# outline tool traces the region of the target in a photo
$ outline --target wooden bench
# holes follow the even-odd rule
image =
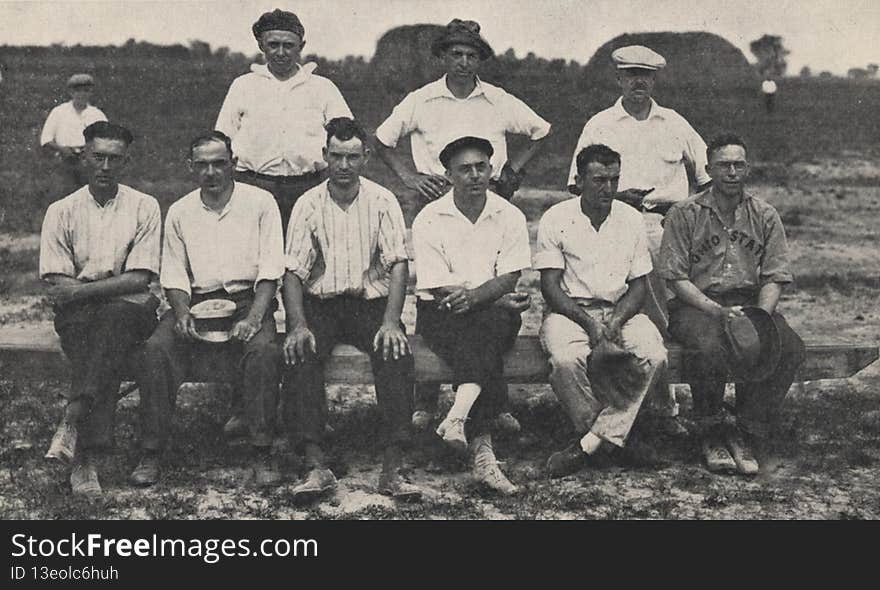
[[[20,327],[14,326],[0,327],[0,380],[42,380],[65,379],[69,376],[69,367],[51,323],[46,322],[34,326]],[[806,361],[796,380],[801,381],[850,377],[878,359],[878,347],[837,342],[812,342],[808,340]],[[505,363],[505,376],[510,383],[529,383],[546,382],[549,369],[547,359],[536,336],[519,336],[513,349],[508,353]],[[335,349],[326,369],[327,382],[354,384],[371,383],[373,379],[368,356],[351,346],[341,345]],[[419,336],[410,336],[410,343],[415,355],[416,379],[420,382],[451,382],[451,369],[423,344]],[[213,355],[198,355],[194,360],[189,380],[193,382],[230,382],[232,366]],[[680,382],[682,349],[674,344],[668,344],[669,373],[671,382]],[[129,370],[126,376],[130,380],[133,373]]]

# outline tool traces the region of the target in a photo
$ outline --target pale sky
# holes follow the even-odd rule
[[[782,36],[789,51],[789,75],[796,74],[803,65],[809,65],[815,74],[824,69],[842,75],[850,68],[880,62],[880,0],[439,0],[301,0],[286,3],[279,0],[175,1],[120,0],[80,1],[0,1],[0,44],[18,45],[81,44],[91,45],[122,44],[130,38],[161,44],[183,43],[196,39],[250,54],[258,51],[249,28],[262,12],[278,7],[298,13],[306,28],[307,52],[335,59],[348,55],[372,56],[379,36],[394,26],[419,23],[445,24],[456,17],[480,21],[484,36],[499,54],[511,46],[521,58],[530,50],[541,57],[575,59],[584,64],[600,45],[624,32],[706,31],[718,34],[740,48],[751,62],[748,43],[766,33]]]

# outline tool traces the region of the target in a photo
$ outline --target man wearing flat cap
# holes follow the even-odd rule
[[[675,297],[670,302],[669,333],[692,352],[683,363],[685,379],[690,385],[700,429],[702,450],[709,471],[756,474],[760,466],[752,449],[770,441],[785,397],[804,356],[804,344],[776,309],[783,286],[793,280],[789,267],[787,245],[783,226],[777,211],[765,201],[743,190],[749,171],[746,146],[742,139],[728,133],[712,140],[707,149],[707,171],[712,179],[711,188],[675,205],[667,214],[660,258],[660,276],[667,281]],[[755,364],[743,363],[739,349],[748,346],[735,337],[744,315],[754,321],[761,345],[752,352]],[[735,427],[731,427],[724,418],[722,402],[729,373],[736,381]]]
[[[46,153],[59,161],[59,173],[62,177],[57,197],[67,194],[83,186],[88,182],[87,171],[81,166],[80,157],[85,144],[83,133],[84,129],[93,123],[100,121],[107,121],[105,114],[98,108],[89,103],[94,89],[94,79],[90,74],[81,73],[70,76],[66,84],[72,100],[54,107],[45,121],[40,138],[40,145]]]
[[[617,82],[622,94],[614,105],[596,114],[587,121],[574,151],[568,182],[569,190],[576,191],[576,155],[589,144],[604,144],[621,154],[621,165],[618,198],[642,211],[648,237],[648,244],[654,269],[659,267],[657,257],[663,230],[661,222],[670,205],[688,197],[690,189],[687,169],[691,167],[700,188],[705,187],[710,180],[705,171],[705,144],[699,135],[683,117],[673,110],[658,105],[652,97],[657,72],[666,66],[666,59],[647,47],[633,45],[616,49],[611,56],[617,72]],[[665,378],[661,378],[644,407],[653,418],[652,422],[661,433],[678,437],[687,433],[677,419],[678,407],[673,392]],[[654,270],[649,276],[644,310],[662,333],[666,332],[668,321],[666,288]]]
[[[510,201],[525,175],[525,168],[549,134],[551,126],[520,99],[500,88],[483,81],[477,76],[481,63],[493,56],[493,50],[480,35],[480,26],[476,22],[453,19],[432,45],[432,53],[444,62],[446,73],[442,78],[412,92],[399,104],[376,131],[376,148],[378,153],[411,192],[399,196],[408,219],[412,219],[425,201],[437,199],[447,192],[451,186],[445,175],[445,168],[439,158],[441,150],[454,139],[465,136],[475,136],[487,139],[493,148],[490,188],[496,194]],[[421,429],[427,426],[436,403],[437,390],[420,385],[417,390],[414,424]],[[508,133],[525,135],[531,140],[526,148],[514,155],[508,155],[506,137]],[[411,134],[412,166],[396,148],[400,139]],[[513,416],[504,410],[499,418],[513,430],[518,430],[519,425]]]
[[[97,470],[100,457],[112,446],[114,417],[120,383],[120,372],[133,348],[148,338],[156,325],[157,298],[150,293],[149,285],[159,272],[161,218],[159,205],[154,198],[119,183],[119,177],[128,162],[132,133],[124,127],[101,121],[85,127],[83,161],[89,184],[48,206],[42,227],[39,268],[40,277],[49,285],[48,295],[53,304],[54,324],[63,348],[73,367],[70,390],[64,394],[67,403],[62,420],[51,442],[47,458],[72,461],[71,486],[74,494],[97,496],[102,493]]]
[[[507,401],[507,386],[503,374],[503,354],[513,346],[521,324],[520,312],[529,307],[529,294],[514,292],[522,270],[531,266],[531,257],[525,216],[519,209],[488,189],[492,172],[493,147],[487,139],[467,136],[451,141],[439,154],[453,188],[444,196],[426,206],[415,219],[412,230],[416,269],[417,320],[416,331],[430,348],[451,366],[458,387],[453,406],[436,431],[446,444],[461,451],[470,450],[476,480],[503,494],[514,494],[517,490],[498,467],[492,444],[492,431],[496,417]]]
[[[231,84],[214,127],[232,138],[234,150],[238,158],[235,179],[272,192],[281,211],[282,225],[286,227],[293,205],[299,196],[325,179],[326,164],[322,155],[326,123],[335,117],[352,117],[351,111],[339,90],[329,79],[314,74],[317,64],[298,64],[305,42],[304,27],[294,13],[277,9],[263,14],[251,28],[267,63],[251,65],[251,72],[238,77]]]

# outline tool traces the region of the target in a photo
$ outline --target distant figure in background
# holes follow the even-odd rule
[[[65,195],[85,185],[88,181],[88,172],[81,167],[80,156],[86,143],[83,134],[84,129],[93,123],[100,121],[107,121],[105,114],[99,109],[90,104],[95,83],[92,75],[82,73],[73,75],[66,81],[71,100],[53,108],[46,120],[41,133],[40,144],[45,152],[59,161],[63,180],[57,192],[57,196]]]
[[[525,175],[525,168],[550,133],[551,126],[522,101],[504,90],[480,80],[478,73],[481,63],[493,55],[492,49],[480,35],[480,26],[477,22],[454,19],[432,45],[432,53],[444,61],[446,76],[410,93],[376,130],[376,149],[379,156],[395,173],[411,192],[401,199],[407,219],[412,219],[425,201],[436,200],[451,188],[439,156],[444,147],[458,137],[473,136],[487,138],[495,151],[491,161],[493,170],[489,186],[494,193],[509,201],[518,189]],[[417,386],[413,423],[419,429],[426,429],[435,413],[439,391],[437,386],[422,384]],[[531,139],[526,148],[512,156],[508,157],[506,137],[508,133],[524,135]],[[411,135],[413,169],[396,148],[401,138]],[[505,409],[498,417],[505,430],[519,431],[519,422]]]
[[[296,14],[277,9],[263,14],[253,26],[252,31],[266,59],[266,65],[255,64],[251,66],[251,72],[238,77],[232,82],[217,118],[215,128],[232,138],[234,152],[238,158],[235,174],[235,180],[263,188],[273,194],[280,209],[282,227],[286,228],[293,205],[303,193],[326,179],[325,170],[327,166],[322,154],[325,138],[324,127],[332,118],[353,116],[339,89],[329,79],[313,74],[317,64],[298,64],[304,44],[304,28]]]
[[[778,89],[775,81],[768,77],[763,80],[761,85],[761,89],[764,99],[765,107],[768,114],[772,114],[775,108],[775,97]]]
[[[53,301],[54,323],[63,349],[73,366],[71,387],[65,395],[67,405],[46,457],[74,462],[70,478],[73,494],[98,497],[102,492],[97,473],[98,454],[112,445],[114,417],[120,381],[119,371],[131,350],[149,337],[156,325],[157,298],[150,293],[148,285],[159,273],[161,224],[160,207],[154,198],[118,183],[118,177],[128,162],[132,134],[126,128],[99,121],[86,128],[83,164],[89,184],[49,206],[42,227],[39,270],[40,276],[49,285],[48,296]]]
[[[672,204],[687,198],[689,194],[688,168],[692,168],[699,190],[712,181],[705,169],[705,142],[683,117],[674,110],[660,106],[652,97],[657,72],[666,66],[665,58],[647,47],[634,45],[616,49],[611,56],[617,71],[617,82],[622,95],[615,104],[591,117],[585,125],[573,155],[568,183],[570,191],[576,192],[577,154],[590,144],[604,144],[620,154],[622,160],[617,198],[641,211],[647,232],[649,250],[654,270],[648,275],[644,311],[663,335],[666,331],[668,322],[666,286],[656,273],[659,266],[657,258],[663,233],[662,218]],[[687,435],[687,431],[677,418],[679,410],[674,394],[665,377],[661,377],[643,407],[649,413],[655,432],[675,437]]]

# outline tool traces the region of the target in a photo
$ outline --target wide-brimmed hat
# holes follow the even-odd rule
[[[771,375],[779,365],[781,354],[781,345],[778,329],[771,315],[761,308],[745,305],[742,309],[744,316],[731,317],[726,321],[724,332],[725,336],[723,346],[726,353],[729,373],[735,381],[762,381]]]
[[[227,342],[230,338],[230,333],[233,323],[232,318],[236,310],[236,304],[232,301],[224,299],[208,299],[193,306],[190,311],[194,319],[199,339],[205,342],[214,343],[220,343]]]
[[[446,27],[441,35],[434,40],[431,47],[432,54],[437,57],[441,57],[447,48],[452,45],[459,44],[470,46],[475,48],[478,52],[481,60],[486,60],[494,55],[492,48],[480,35],[480,25],[474,21],[465,21],[455,18]]]

